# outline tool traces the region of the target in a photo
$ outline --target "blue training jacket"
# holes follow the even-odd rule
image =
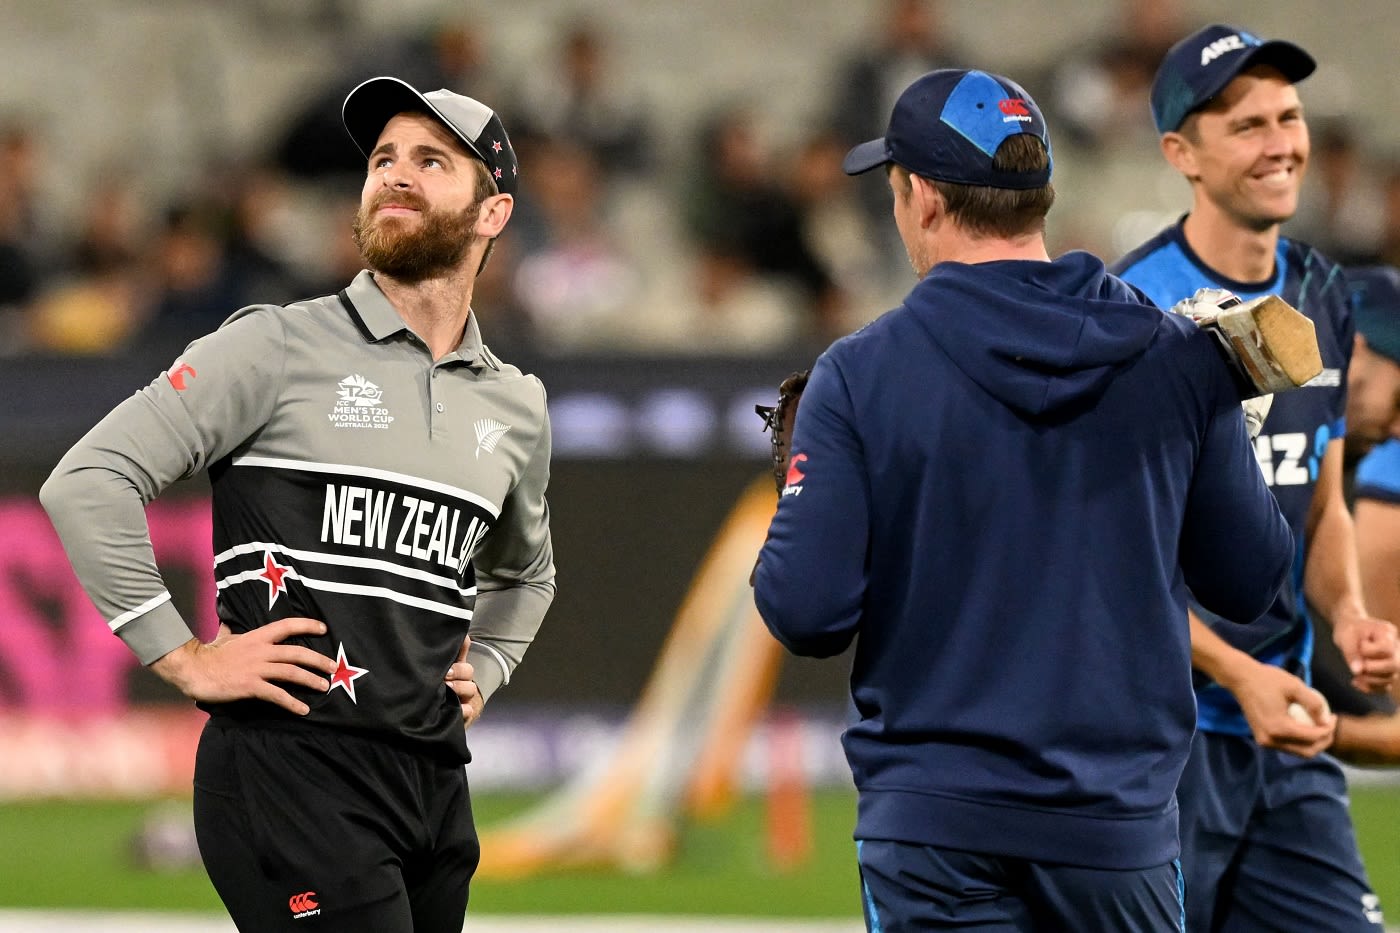
[[[1086,253],[1071,253],[1053,262],[940,263],[897,308],[834,345],[817,360],[795,424],[792,467],[756,573],[756,602],[771,632],[795,654],[830,657],[856,641],[851,686],[855,720],[842,738],[860,796],[856,838],[895,840],[1086,867],[1129,869],[1163,865],[1179,853],[1174,793],[1195,724],[1186,605],[1188,584],[1202,603],[1233,619],[1253,619],[1267,608],[1288,575],[1293,538],[1255,463],[1232,378],[1214,341],[1184,318],[1165,314]]]

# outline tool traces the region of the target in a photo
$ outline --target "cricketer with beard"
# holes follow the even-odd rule
[[[142,661],[210,713],[196,761],[194,811],[201,853],[212,881],[240,930],[305,930],[308,924],[384,933],[460,932],[479,851],[463,764],[470,759],[464,732],[521,661],[554,597],[554,568],[546,499],[551,440],[541,381],[500,360],[484,345],[471,304],[475,280],[512,213],[519,171],[506,131],[489,106],[446,90],[421,93],[398,79],[380,76],[353,89],[344,102],[343,122],[368,164],[353,234],[367,267],[339,293],[286,305],[243,307],[93,428],[59,463],[40,494],[80,580],[110,627]],[[197,638],[175,608],[155,562],[143,507],[173,482],[207,470],[211,484],[220,631],[209,643]]]

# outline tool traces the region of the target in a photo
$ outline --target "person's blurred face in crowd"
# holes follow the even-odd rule
[[[563,70],[570,86],[577,91],[586,93],[596,90],[602,83],[604,68],[604,54],[600,37],[587,27],[582,26],[573,30],[565,39],[563,57]]]
[[[1346,415],[1348,446],[1355,452],[1361,452],[1391,437],[1400,437],[1400,364],[1371,349],[1364,337],[1358,334],[1348,375],[1348,389]]]
[[[1261,232],[1289,219],[1297,210],[1299,192],[1311,149],[1308,130],[1296,89],[1279,71],[1266,65],[1249,69],[1230,82],[1211,105],[1187,118],[1180,132],[1166,134],[1164,141],[1169,160],[1198,186],[1197,197],[1241,227]]]
[[[535,152],[536,161],[544,169],[532,175],[536,180],[533,188],[537,205],[560,241],[585,240],[599,235],[601,231],[599,218],[600,200],[604,190],[596,183],[600,170],[596,160],[587,149],[566,140],[549,140],[542,143]]]
[[[919,53],[932,50],[936,47],[940,29],[939,16],[936,0],[891,0],[886,15],[886,41],[891,49]]]
[[[458,264],[476,239],[475,225],[484,199],[491,194],[481,163],[442,124],[425,114],[400,113],[387,123],[370,158],[354,228],[355,241],[366,263],[373,270],[404,281],[415,282],[444,273]]]
[[[742,106],[722,115],[711,131],[707,154],[714,173],[726,186],[737,189],[748,189],[766,184],[768,177],[768,158],[754,114]]]

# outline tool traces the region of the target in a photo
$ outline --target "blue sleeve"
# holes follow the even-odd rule
[[[1208,424],[1188,498],[1181,542],[1180,566],[1195,599],[1209,611],[1236,622],[1251,622],[1266,612],[1289,577],[1294,558],[1294,539],[1287,522],[1265,482],[1249,440],[1235,391],[1222,367],[1222,382],[1214,396],[1221,400]]]
[[[837,655],[853,641],[860,620],[866,587],[869,523],[869,486],[851,398],[842,374],[829,353],[818,359],[799,405],[792,446],[792,465],[755,574],[755,598],[761,616],[774,637],[794,654],[818,657]]]
[[[1390,503],[1400,504],[1400,440],[1390,439],[1375,448],[1358,462],[1355,474],[1354,489],[1356,498],[1378,500]]]

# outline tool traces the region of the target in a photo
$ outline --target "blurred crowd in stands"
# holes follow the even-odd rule
[[[871,34],[851,38],[824,113],[815,114],[797,139],[778,148],[766,132],[762,95],[723,101],[696,116],[683,157],[667,156],[655,133],[659,102],[617,76],[615,37],[598,21],[582,18],[554,23],[553,60],[534,64],[525,80],[490,56],[491,42],[472,22],[451,21],[389,41],[380,36],[328,67],[316,91],[300,100],[262,152],[211,158],[199,189],[154,202],[135,185],[130,163],[96,173],[77,222],[55,230],[46,221],[38,167],[46,157],[45,127],[23,116],[0,117],[0,356],[28,353],[110,354],[139,342],[179,345],[215,327],[241,304],[289,301],[341,289],[361,266],[349,232],[364,166],[340,125],[340,104],[349,88],[371,75],[394,74],[425,90],[446,87],[478,97],[497,109],[511,133],[524,181],[514,217],[477,289],[474,304],[489,342],[554,352],[759,353],[837,337],[887,309],[907,288],[911,274],[888,219],[889,195],[882,177],[846,178],[839,165],[848,146],[882,134],[894,96],[916,75],[939,66],[999,66],[970,60],[933,0],[882,0],[872,3]],[[1184,183],[1175,202],[1131,203],[1154,186],[1142,173],[1163,171],[1145,101],[1156,65],[1172,42],[1199,24],[1169,0],[1119,0],[1116,28],[1066,51],[1038,74],[1015,74],[1049,111],[1061,202],[1050,215],[1052,247],[1090,249],[1111,260],[1121,251],[1112,226],[1137,206],[1154,230],[1187,204]],[[1400,164],[1368,150],[1364,124],[1330,114],[1312,120],[1313,154],[1301,212],[1284,232],[1313,243],[1342,262],[1400,262]]]

